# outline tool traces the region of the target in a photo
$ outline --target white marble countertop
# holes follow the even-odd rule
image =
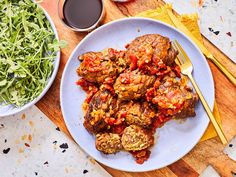
[[[209,40],[219,49],[224,53],[233,61],[236,63],[236,0],[183,0],[164,0],[169,3],[173,3],[173,7],[179,14],[188,13],[198,13],[199,19],[199,24],[202,34]]]
[[[83,152],[75,142],[69,138],[56,127],[35,105],[29,109],[21,113],[8,117],[0,118],[0,161],[1,177],[30,177],[34,176],[39,177],[54,177],[58,176],[69,177],[80,177],[84,176],[89,177],[106,177],[110,176],[106,171],[91,158],[87,154]]]

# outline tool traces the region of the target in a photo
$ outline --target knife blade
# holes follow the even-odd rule
[[[198,39],[194,37],[192,33],[181,23],[173,13],[171,9],[167,9],[167,12],[169,16],[176,28],[177,28],[190,37],[200,49],[204,55],[205,55],[207,59],[211,60],[225,75],[236,87],[236,80],[235,76],[231,73],[215,58],[209,51]]]

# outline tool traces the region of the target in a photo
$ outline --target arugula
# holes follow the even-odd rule
[[[18,107],[23,105],[31,101],[40,95],[46,85],[48,80],[52,73],[53,69],[53,63],[56,56],[56,52],[59,50],[60,44],[55,38],[55,36],[49,22],[41,9],[34,3],[30,0],[0,0],[0,103],[7,104],[13,104]]]

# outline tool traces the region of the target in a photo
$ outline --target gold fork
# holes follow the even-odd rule
[[[217,122],[215,118],[201,92],[195,81],[192,76],[193,66],[189,58],[179,43],[175,40],[172,43],[173,48],[179,52],[179,53],[175,61],[179,65],[181,69],[181,73],[188,76],[198,95],[207,113],[209,118],[213,125],[222,143],[225,144],[227,143],[227,140],[221,128]]]

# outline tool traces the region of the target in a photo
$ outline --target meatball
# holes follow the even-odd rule
[[[121,150],[122,149],[121,138],[118,134],[108,133],[101,133],[103,134],[98,134],[96,135],[96,139],[95,146],[96,144],[96,149],[106,154],[110,154],[115,153]]]
[[[84,127],[91,133],[95,133],[95,134],[102,131],[106,129],[108,125],[106,121],[106,118],[111,118],[116,111],[118,110],[117,101],[117,100],[109,90],[100,88],[100,89],[92,98],[89,104],[88,109],[85,115],[84,120]]]
[[[170,78],[165,78],[162,82],[159,87],[154,89],[152,93],[153,94],[151,99],[152,103],[157,105],[160,112],[168,116],[173,116],[176,118],[182,118],[191,117],[195,116],[195,112],[194,108],[198,100],[198,98],[197,94],[193,92],[191,88],[187,86],[187,80],[185,77],[178,81],[174,78],[168,77]],[[148,100],[150,100],[149,97]]]
[[[134,70],[137,68],[145,73],[153,75],[157,75],[159,76],[169,72],[174,64],[174,61],[178,53],[178,52],[173,49],[170,42],[168,38],[162,36],[157,34],[149,34],[147,35],[141,36],[137,38],[128,45],[127,46],[127,51],[125,57],[129,66],[130,70]]]
[[[118,94],[118,98],[121,100],[139,99],[145,95],[147,89],[153,86],[155,80],[155,76],[152,76],[146,75],[137,70],[131,71],[127,70],[127,71],[119,75],[115,82],[114,87],[116,94]]]
[[[125,113],[125,118],[126,124],[130,125],[135,124],[133,125],[138,125],[142,127],[147,127],[153,122],[153,118],[155,118],[156,114],[155,109],[147,102],[140,102],[132,101],[124,103],[123,103],[119,109],[120,114]]]
[[[101,52],[88,52],[79,56],[79,60],[83,61],[82,62],[77,70],[78,75],[82,77],[87,80],[87,81],[96,83],[101,84],[104,82],[110,82],[110,80],[115,80],[116,76],[125,69],[125,64],[123,60],[124,51],[118,51],[114,49],[108,49]]]
[[[132,61],[132,56],[136,56],[138,60],[137,63],[138,67],[144,63],[150,63],[148,62],[153,61],[157,64],[161,62],[162,62],[167,65],[172,65],[178,53],[178,52],[174,50],[171,46],[171,44],[169,38],[156,34],[148,34],[135,38],[127,47],[127,51],[125,55],[125,57],[128,61],[129,65]]]
[[[128,151],[137,151],[148,148],[154,144],[154,138],[152,134],[145,129],[135,125],[130,125],[129,127],[125,128],[125,129],[122,136],[121,140],[123,148]]]

